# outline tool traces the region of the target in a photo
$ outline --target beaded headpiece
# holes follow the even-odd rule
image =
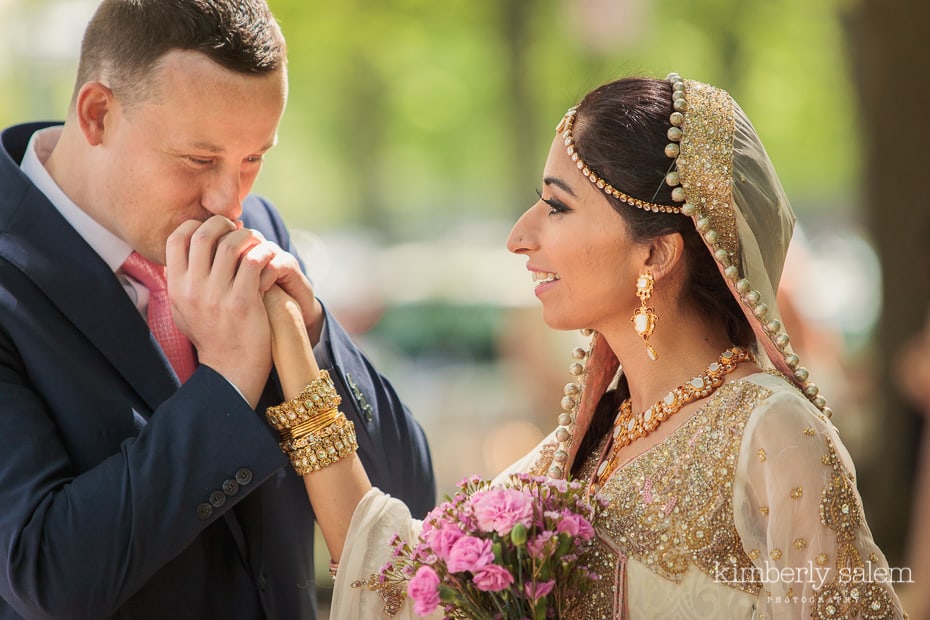
[[[557,127],[568,155],[587,179],[605,193],[633,207],[653,212],[678,213],[691,218],[716,262],[721,273],[756,334],[761,363],[768,362],[798,386],[826,419],[833,414],[792,348],[780,318],[776,296],[795,217],[768,156],[748,117],[726,91],[670,73],[667,79],[672,87],[672,110],[665,154],[674,161],[664,180],[672,189],[673,205],[661,205],[628,196],[597,174],[581,157],[571,132],[578,113],[578,106],[571,107]],[[577,450],[573,437],[585,434],[598,400],[619,367],[616,358],[606,346],[597,346],[599,335],[594,332],[590,350],[576,349],[570,373],[577,378],[566,386],[556,437],[559,442],[549,474],[554,477],[563,477]]]
[[[661,205],[638,199],[621,192],[596,174],[580,157],[575,146],[572,130],[577,113],[577,106],[572,106],[565,115],[556,128],[556,132],[562,136],[568,154],[577,167],[588,180],[609,195],[631,206],[653,212],[680,213],[681,209],[675,206]],[[665,153],[670,157],[678,157],[678,144],[670,144]],[[671,171],[666,178],[670,184],[678,184],[677,173]],[[672,191],[675,199],[675,190],[679,190],[680,202],[684,199],[679,187]],[[681,131],[677,127],[672,127],[677,133],[680,139]],[[673,130],[669,130],[670,137]]]

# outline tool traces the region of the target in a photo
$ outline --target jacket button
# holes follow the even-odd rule
[[[245,486],[249,484],[252,480],[252,473],[250,469],[246,468],[240,468],[236,473],[235,478],[237,482],[241,485]]]
[[[225,503],[226,497],[224,493],[220,491],[215,491],[210,494],[209,501],[213,508],[218,508],[222,507]]]
[[[213,508],[210,504],[206,503],[202,503],[197,506],[196,511],[197,516],[202,520],[208,519],[212,514]]]
[[[239,489],[239,484],[235,481],[231,479],[227,479],[227,480],[223,482],[222,489],[225,494],[231,496],[235,495]]]

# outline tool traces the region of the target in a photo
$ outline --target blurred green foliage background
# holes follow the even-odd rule
[[[293,226],[320,230],[364,225],[391,239],[417,238],[445,225],[482,218],[513,218],[535,199],[534,190],[555,124],[567,108],[598,83],[626,74],[664,75],[670,71],[727,88],[750,113],[799,211],[855,203],[853,183],[859,158],[852,98],[837,10],[842,0],[406,0],[363,1],[270,0],[289,43],[290,97],[277,148],[270,153],[256,189],[274,200]],[[6,62],[0,62],[0,121],[4,126],[23,119],[63,117],[69,100],[80,33],[96,2],[77,0],[0,0]]]
[[[367,224],[393,238],[417,237],[446,222],[486,217],[514,217],[536,199],[533,193],[555,125],[565,110],[596,84],[627,74],[664,75],[670,71],[726,87],[753,118],[798,209],[850,202],[858,155],[851,90],[834,0],[675,0],[491,0],[438,2],[429,0],[314,2],[271,0],[290,44],[291,99],[282,128],[280,148],[271,156],[258,188],[275,197],[295,225],[313,228]]]

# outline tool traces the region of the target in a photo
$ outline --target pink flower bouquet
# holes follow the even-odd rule
[[[426,515],[420,537],[412,545],[398,538],[394,540],[394,559],[381,570],[381,582],[407,583],[406,592],[418,616],[429,615],[441,606],[446,618],[509,619],[530,619],[561,618],[576,604],[596,575],[588,568],[586,555],[594,535],[592,522],[595,509],[584,496],[583,486],[579,483],[517,474],[506,485],[492,487],[488,481],[473,477],[459,483],[460,491]]]

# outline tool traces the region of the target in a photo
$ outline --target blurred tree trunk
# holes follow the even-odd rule
[[[507,53],[503,59],[505,82],[509,87],[505,103],[507,123],[511,132],[499,142],[502,146],[510,144],[510,158],[513,167],[512,182],[508,184],[510,193],[508,197],[509,213],[518,216],[532,203],[532,194],[525,189],[539,185],[541,154],[545,152],[537,148],[535,116],[536,105],[533,99],[531,84],[532,77],[528,60],[530,27],[534,3],[523,0],[503,0],[500,4],[500,34]]]
[[[349,196],[357,210],[357,221],[362,222],[372,230],[394,232],[381,190],[379,162],[383,156],[384,142],[383,128],[386,115],[384,108],[384,89],[378,72],[372,67],[364,49],[359,46],[352,50],[351,70],[346,78],[345,105],[343,112],[347,127],[352,129],[345,132],[345,151],[351,174],[349,180],[356,188]]]
[[[930,23],[930,3],[925,0],[862,0],[850,6],[843,17],[851,51],[852,77],[858,94],[861,118],[860,128],[864,154],[862,178],[866,217],[882,263],[882,316],[878,329],[878,365],[881,409],[875,412],[880,430],[872,439],[877,445],[878,461],[859,482],[865,501],[869,522],[893,564],[903,559],[907,530],[900,525],[908,521],[918,419],[899,394],[894,381],[895,361],[902,344],[916,333],[922,325],[930,299],[930,201],[928,174],[930,131],[926,107],[930,98],[930,80],[927,76],[926,26]]]

